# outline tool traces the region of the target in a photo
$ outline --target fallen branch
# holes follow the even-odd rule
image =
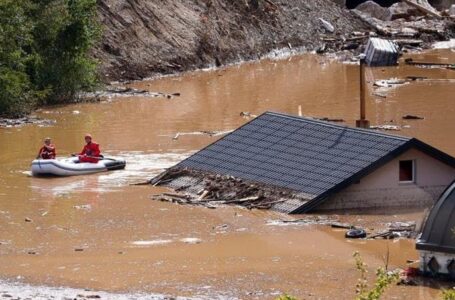
[[[131,186],[137,186],[146,185],[150,185],[150,181],[144,181],[146,182],[141,182],[128,184]]]

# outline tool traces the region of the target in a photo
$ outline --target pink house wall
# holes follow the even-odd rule
[[[353,184],[342,191],[329,197],[317,210],[364,209],[384,207],[420,207],[431,206],[438,198],[442,192],[455,178],[455,168],[449,166],[416,149],[411,149],[404,153],[365,177],[358,184]],[[399,160],[414,160],[415,172],[415,182],[408,182],[404,183],[399,181]]]

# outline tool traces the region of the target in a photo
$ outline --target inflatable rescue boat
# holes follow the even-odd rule
[[[39,159],[33,160],[31,166],[31,171],[33,176],[67,176],[82,175],[108,171],[124,169],[126,165],[126,161],[123,159],[102,157],[97,163],[80,163],[77,157],[71,157],[73,158],[59,159],[46,159],[48,160]]]

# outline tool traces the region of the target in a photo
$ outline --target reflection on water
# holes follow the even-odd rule
[[[233,130],[249,120],[239,115],[245,111],[257,115],[267,110],[297,114],[300,106],[304,115],[344,119],[348,125],[353,125],[358,117],[358,66],[340,64],[314,55],[302,55],[280,61],[270,60],[206,72],[198,72],[148,81],[132,83],[132,87],[167,93],[179,92],[182,96],[169,99],[138,97],[123,98],[104,103],[72,105],[45,109],[37,114],[58,121],[51,127],[26,126],[19,128],[0,128],[0,277],[21,279],[33,283],[119,291],[141,291],[179,295],[224,295],[246,299],[271,299],[284,291],[305,299],[352,299],[358,275],[354,270],[353,251],[361,251],[372,275],[375,267],[383,264],[383,256],[390,250],[391,266],[405,267],[407,259],[417,259],[413,241],[345,241],[343,231],[321,226],[267,226],[267,220],[278,220],[286,217],[273,212],[250,211],[230,207],[213,210],[152,201],[148,197],[163,190],[148,186],[130,186],[131,183],[143,182],[219,138],[215,136],[185,133]],[[434,80],[412,82],[387,92],[386,98],[373,96],[371,88],[367,99],[367,116],[373,125],[390,124],[401,127],[399,134],[417,137],[455,156],[454,121],[455,72],[441,69],[422,69],[401,64],[397,67],[368,69],[367,78],[370,84],[375,80],[413,76],[424,76]],[[27,176],[31,162],[45,136],[52,136],[61,157],[81,150],[86,132],[91,133],[106,155],[124,157],[128,162],[125,170],[77,177],[57,178],[34,178]],[[376,227],[392,221],[420,220],[424,212],[412,214],[354,216],[341,216],[342,221]],[[434,287],[392,287],[388,296],[401,299],[430,299],[439,293]],[[439,61],[455,61],[455,53],[447,50],[412,56],[416,60]],[[408,114],[423,116],[425,120],[403,120],[402,116]]]

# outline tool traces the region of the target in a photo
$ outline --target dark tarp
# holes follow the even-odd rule
[[[416,244],[416,248],[419,250],[424,250],[448,253],[455,253],[455,180],[443,193],[432,209],[427,219],[423,228],[422,233]]]

